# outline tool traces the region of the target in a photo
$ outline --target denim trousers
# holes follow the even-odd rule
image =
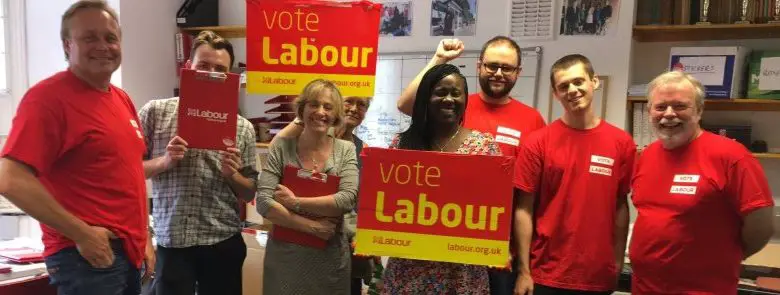
[[[96,268],[83,258],[75,247],[71,247],[63,249],[45,259],[45,263],[49,274],[50,284],[56,287],[59,295],[138,295],[141,291],[140,276],[141,272],[128,259],[121,240],[112,240],[111,245],[114,255],[114,263],[108,268]]]

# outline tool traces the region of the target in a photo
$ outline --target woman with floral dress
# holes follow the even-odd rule
[[[424,74],[416,95],[411,126],[392,141],[391,148],[444,152],[464,154],[499,155],[499,150],[491,135],[462,127],[466,107],[468,90],[465,77],[460,73],[457,67],[449,64],[441,64],[433,67]],[[396,258],[390,258],[385,269],[383,294],[399,295],[404,294],[489,294],[489,286],[487,268],[483,266]]]

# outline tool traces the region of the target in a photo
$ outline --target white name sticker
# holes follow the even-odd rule
[[[502,135],[496,135],[496,139],[495,137],[496,142],[507,144],[514,146],[518,146],[519,144],[519,139],[514,138]]]
[[[695,186],[681,186],[673,185],[671,188],[670,193],[674,194],[678,194],[695,195],[696,193],[697,187]]]
[[[591,165],[589,171],[590,173],[599,174],[607,176],[612,176],[612,169],[598,166]]]
[[[497,131],[497,133],[500,133],[512,136],[516,138],[520,138],[521,137],[521,133],[520,131],[505,127],[501,126],[498,126]]]
[[[591,162],[594,163],[610,166],[613,166],[614,164],[614,159],[609,158],[596,155],[592,155],[591,158]]]
[[[700,179],[700,175],[675,175],[674,178],[674,182],[677,183],[698,183],[699,179]]]

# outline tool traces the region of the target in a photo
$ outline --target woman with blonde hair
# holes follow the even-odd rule
[[[359,137],[354,134],[355,129],[363,122],[372,99],[371,97],[364,97],[351,96],[343,98],[345,117],[343,124],[332,129],[333,136],[337,138],[353,142],[356,148],[358,168],[360,170],[361,164],[359,156],[365,144]],[[362,294],[363,284],[370,284],[372,275],[376,267],[382,268],[381,264],[375,262],[374,257],[362,257],[352,255],[352,267],[351,294],[356,295]],[[280,138],[298,137],[302,132],[304,127],[303,122],[300,118],[297,118],[280,131],[272,141],[272,145]],[[344,229],[351,243],[356,233],[357,213],[353,210],[345,215]]]
[[[342,229],[343,215],[354,208],[357,194],[358,175],[355,145],[351,142],[335,138],[327,132],[332,127],[340,125],[344,119],[343,100],[336,86],[329,81],[318,79],[309,83],[295,101],[296,113],[304,128],[298,137],[277,138],[270,148],[269,154],[258,180],[257,211],[276,225],[313,235],[327,242],[326,249],[320,249],[274,239],[272,234],[266,247],[263,276],[263,294],[348,294],[350,289],[350,245]],[[299,196],[292,190],[280,184],[282,180],[284,168],[289,165],[298,168],[341,177],[337,194],[322,196]]]

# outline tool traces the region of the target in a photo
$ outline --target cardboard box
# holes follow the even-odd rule
[[[747,60],[750,50],[742,46],[733,46],[729,47],[672,47],[670,53],[669,70],[681,70],[694,76],[705,86],[706,98],[720,99],[737,98],[745,98],[745,80],[747,68]]]
[[[756,51],[751,54],[749,65],[748,83],[747,92],[747,97],[755,99],[780,99],[780,51]]]
[[[247,247],[247,254],[243,265],[242,274],[242,295],[254,295],[263,294],[263,271],[265,251],[265,242],[267,239],[267,231],[249,229],[244,229],[242,236]]]

